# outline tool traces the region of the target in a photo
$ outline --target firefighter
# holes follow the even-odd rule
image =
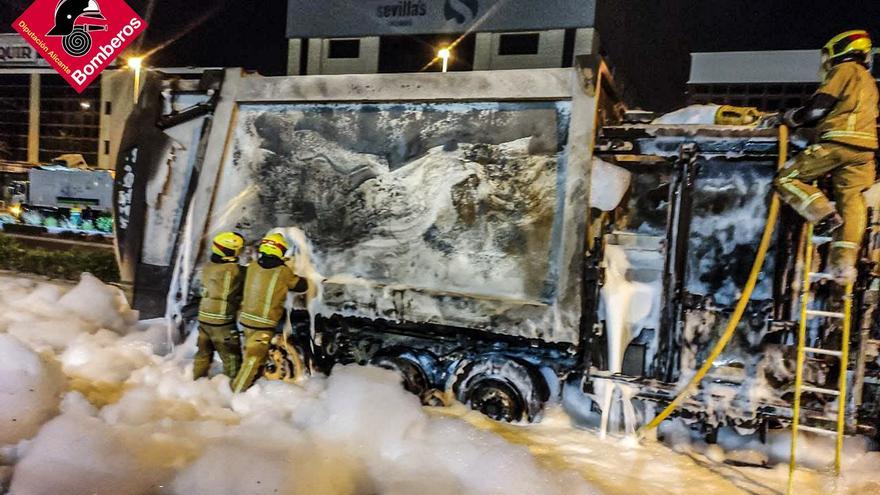
[[[246,339],[243,365],[232,383],[233,391],[238,392],[245,390],[252,385],[258,372],[266,359],[272,337],[282,329],[286,317],[284,305],[288,291],[303,293],[309,288],[306,280],[297,276],[286,262],[285,255],[288,249],[287,239],[281,233],[272,233],[263,238],[259,245],[257,262],[249,264],[244,286],[244,295],[239,320],[240,325],[244,328]]]
[[[829,272],[838,283],[845,284],[854,280],[856,275],[855,265],[866,224],[866,206],[861,194],[873,184],[875,177],[875,152],[878,147],[877,134],[878,92],[875,81],[868,69],[868,61],[871,51],[871,41],[867,32],[856,30],[845,32],[831,39],[822,49],[823,82],[805,106],[786,111],[781,121],[791,127],[815,125],[818,132],[818,141],[788,162],[776,177],[774,184],[781,198],[807,220],[815,225],[814,230],[818,236],[833,235],[830,249]],[[826,175],[831,176],[836,207],[812,182]]]
[[[198,348],[194,358],[193,374],[194,380],[208,375],[215,350],[219,354],[224,366],[224,373],[232,379],[236,376],[241,364],[241,344],[235,321],[236,315],[241,298],[244,274],[238,263],[238,258],[245,242],[241,235],[233,232],[223,232],[213,238],[210,261],[204,267],[202,273],[202,295],[198,316],[199,325]]]

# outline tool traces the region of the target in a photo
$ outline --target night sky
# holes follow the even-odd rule
[[[627,85],[627,98],[631,105],[657,110],[667,110],[684,104],[684,93],[689,67],[689,52],[696,51],[760,50],[765,49],[818,49],[827,39],[841,31],[854,28],[865,28],[880,40],[880,0],[845,1],[783,0],[598,0],[597,24],[604,52]],[[282,74],[286,71],[285,0],[129,0],[128,4],[151,23],[137,50],[147,51],[179,36],[174,42],[151,55],[148,64],[155,66],[241,66],[268,75]],[[30,0],[4,0],[0,12],[0,21],[8,27]]]
[[[850,29],[867,29],[880,45],[880,0],[828,0],[821,2],[813,0],[598,0],[597,24],[603,46],[612,63],[629,83],[628,103],[653,110],[669,110],[685,104],[685,86],[689,74],[690,52],[757,50],[818,49],[834,35]]]

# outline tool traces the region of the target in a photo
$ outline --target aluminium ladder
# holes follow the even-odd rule
[[[804,259],[804,276],[801,291],[801,302],[798,332],[795,392],[791,430],[791,444],[787,493],[792,495],[796,460],[798,432],[805,431],[817,434],[836,437],[834,468],[835,474],[840,474],[841,455],[846,425],[847,395],[847,373],[848,369],[853,283],[849,282],[844,289],[842,312],[818,310],[810,308],[811,296],[811,282],[815,280],[828,280],[832,277],[825,273],[812,272],[813,253],[815,249],[813,237],[813,224],[807,224]],[[801,425],[800,420],[802,392],[808,392],[837,398],[837,416],[835,429]],[[803,383],[805,353],[836,357],[840,362],[838,384],[836,390]],[[818,347],[807,346],[807,325],[809,318],[820,318],[841,320],[841,342],[840,351]]]

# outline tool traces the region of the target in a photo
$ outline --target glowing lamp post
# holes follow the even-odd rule
[[[134,103],[137,104],[139,95],[140,75],[143,59],[142,57],[130,57],[127,62],[128,67],[134,71],[134,93],[133,95]]]
[[[448,65],[448,61],[451,56],[451,53],[449,48],[444,47],[438,51],[437,55],[442,61],[442,72],[447,72]]]

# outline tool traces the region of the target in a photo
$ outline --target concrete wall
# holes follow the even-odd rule
[[[573,56],[589,54],[595,54],[599,53],[600,45],[600,40],[598,31],[593,28],[581,28],[576,30]]]
[[[551,30],[549,31],[538,32],[539,38],[538,53],[525,55],[500,55],[499,51],[502,37],[509,33],[477,33],[474,63],[474,70],[489,70],[527,68],[544,68],[561,67],[565,30]],[[517,34],[525,34],[528,32],[518,32]]]
[[[367,37],[363,38],[352,38],[360,40],[359,58],[330,58],[330,45],[331,39],[325,38],[313,38],[308,40],[308,57],[307,74],[312,75],[322,74],[326,75],[337,74],[359,74],[376,73],[378,69],[379,47],[379,37]],[[288,59],[289,65],[292,56],[289,50]]]
[[[300,75],[301,57],[301,49],[303,41],[302,39],[297,38],[295,39],[288,39],[288,46],[287,69],[287,75]]]
[[[756,51],[692,53],[689,84],[723,83],[819,83],[820,55],[819,50],[785,50],[783,51]]]
[[[524,34],[530,32],[502,33],[477,33],[474,60],[474,70],[492,70],[538,68],[551,68],[571,65],[572,60],[563,61],[564,50],[565,30],[534,31],[532,33],[539,33],[539,40],[538,53],[525,55],[503,55],[499,54],[502,36],[509,34]],[[578,55],[595,53],[598,48],[598,39],[594,28],[581,28],[576,31],[573,55]]]
[[[99,150],[97,167],[103,169],[115,169],[116,158],[127,118],[134,106],[133,95],[134,80],[132,70],[105,70],[101,76],[100,119]]]
[[[573,60],[563,60],[565,48],[565,29],[539,31],[520,31],[508,33],[477,33],[475,42],[473,70],[531,69],[536,68],[556,68],[573,65]],[[308,40],[306,75],[365,74],[378,72],[380,37],[366,37],[364,38],[346,38],[360,40],[360,52],[358,58],[329,58],[331,38],[313,38]],[[523,55],[503,55],[499,53],[502,37],[507,34],[527,34],[536,32],[539,36],[538,53]],[[593,28],[580,28],[576,29],[572,56],[597,53],[599,48],[598,32]],[[288,52],[287,75],[300,75],[302,44],[307,41],[297,38],[288,40]]]

